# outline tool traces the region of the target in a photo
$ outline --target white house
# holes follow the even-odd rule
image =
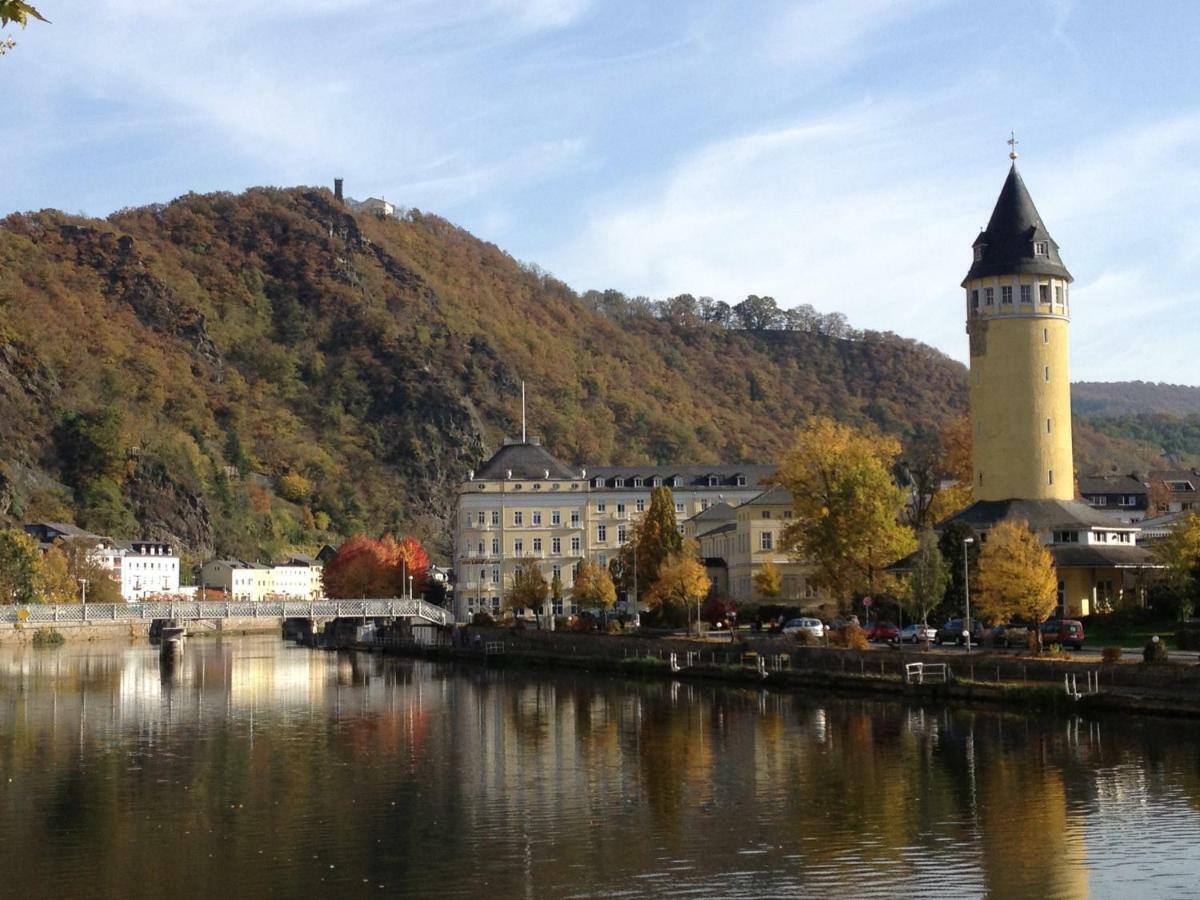
[[[322,566],[308,556],[296,555],[283,562],[272,566],[272,583],[271,592],[276,598],[292,600],[316,600],[323,597]]]
[[[201,581],[203,587],[222,590],[230,601],[257,602],[269,599],[280,599],[305,601],[320,599],[323,595],[321,565],[307,556],[297,555],[278,565],[267,565],[234,559],[215,559],[202,564]]]
[[[114,558],[114,576],[119,582],[123,598],[128,601],[141,600],[153,595],[166,594],[176,594],[180,592],[180,558],[169,543],[149,541],[118,542],[117,549],[124,552]]]

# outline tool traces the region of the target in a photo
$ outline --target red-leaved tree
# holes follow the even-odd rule
[[[411,575],[414,594],[419,595],[423,589],[429,565],[429,555],[419,541],[407,536],[398,542],[391,534],[377,540],[363,535],[355,535],[342,544],[337,554],[325,567],[323,578],[326,596],[339,599],[400,597],[407,591],[406,577]]]

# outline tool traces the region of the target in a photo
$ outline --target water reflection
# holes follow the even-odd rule
[[[0,647],[0,845],[9,896],[343,896],[364,893],[523,896],[759,896],[775,894],[882,896],[1179,896],[1195,891],[1200,759],[1194,726],[1150,721],[1071,722],[662,682],[630,683],[573,675],[556,677],[303,650],[269,639],[193,641],[174,658],[144,646],[67,645],[55,650]]]

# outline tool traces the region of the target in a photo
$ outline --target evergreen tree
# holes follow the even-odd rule
[[[931,530],[927,529],[920,534],[917,551],[912,560],[912,565],[904,576],[900,596],[904,608],[914,620],[927,624],[929,611],[942,603],[950,577],[949,568],[938,544],[938,536]]]
[[[644,595],[658,578],[659,570],[666,559],[673,554],[678,554],[682,548],[682,536],[679,532],[676,516],[673,495],[670,489],[664,486],[652,489],[650,503],[643,517],[636,527],[634,540],[630,544],[636,548],[636,564],[639,595]]]

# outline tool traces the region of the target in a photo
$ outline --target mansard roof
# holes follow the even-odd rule
[[[504,480],[508,478],[530,480],[550,478],[557,480],[581,480],[581,471],[572,469],[552,456],[537,441],[508,442],[475,472],[475,478],[483,480]]]
[[[997,200],[986,229],[980,233],[973,244],[977,256],[962,284],[976,278],[1023,274],[1057,276],[1072,282],[1072,277],[1061,260],[1058,245],[1050,235],[1018,171],[1014,162]],[[1047,254],[1034,256],[1034,242],[1046,242]]]

